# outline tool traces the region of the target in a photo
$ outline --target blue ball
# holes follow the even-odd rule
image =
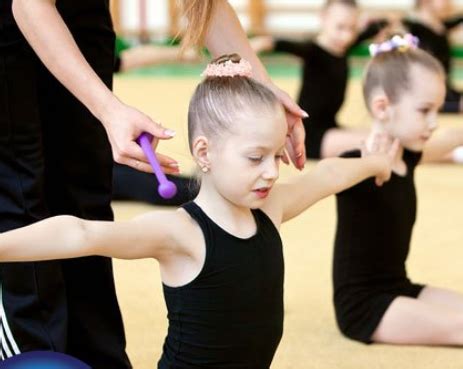
[[[62,353],[47,351],[33,351],[14,356],[0,363],[0,369],[91,369],[90,367],[79,360],[68,355]]]

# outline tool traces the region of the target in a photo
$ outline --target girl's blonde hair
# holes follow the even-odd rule
[[[237,120],[251,116],[255,112],[260,115],[267,114],[274,114],[281,104],[275,94],[268,88],[259,82],[247,76],[237,75],[233,76],[207,76],[197,87],[190,101],[188,116],[188,134],[190,149],[191,151],[194,138],[201,134],[211,138],[232,131]],[[221,64],[229,62],[238,63],[242,59],[236,54],[220,56],[210,64]]]
[[[412,66],[416,65],[420,66],[445,78],[445,72],[440,62],[427,52],[421,49],[411,49],[405,50],[396,49],[386,52],[382,52],[378,54],[371,60],[367,66],[363,82],[363,95],[367,107],[370,108],[370,99],[373,91],[378,88],[382,89],[388,98],[392,103],[396,103],[402,94],[410,89],[410,71]]]

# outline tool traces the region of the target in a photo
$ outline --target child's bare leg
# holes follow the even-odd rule
[[[452,309],[417,299],[402,296],[396,298],[389,307],[372,337],[372,341],[380,343],[420,345],[442,345],[463,346],[463,310]]]
[[[321,146],[321,157],[323,158],[334,157],[338,156],[344,152],[349,150],[356,149],[360,148],[364,140],[368,137],[369,131],[368,129],[342,129],[334,128],[327,131],[323,138]]]
[[[463,312],[463,294],[453,291],[445,289],[433,287],[425,287],[417,298],[421,301],[434,304]]]

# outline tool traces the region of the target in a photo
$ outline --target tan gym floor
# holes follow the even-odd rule
[[[299,217],[283,226],[282,233],[285,249],[286,274],[285,281],[285,329],[271,369],[463,369],[463,350],[458,348],[400,347],[381,345],[365,345],[351,341],[341,336],[336,326],[331,299],[331,260],[336,218],[334,197],[330,197],[317,204]],[[409,273],[413,281],[463,291],[463,166],[441,165],[429,165],[418,168],[416,178],[419,199],[417,219],[408,266]],[[115,260],[115,269],[117,289],[126,328],[129,354],[135,369],[152,369],[156,367],[167,330],[166,310],[163,298],[158,266],[155,260],[124,261]],[[176,158],[187,173],[193,166],[187,147],[186,130],[186,115],[189,98],[200,78],[144,77],[122,77],[115,80],[115,92],[124,101],[135,106],[177,132],[177,137],[170,142],[162,143],[159,150]],[[359,80],[352,80],[340,121],[352,126],[368,126],[369,119],[361,98]],[[144,204],[115,202],[114,207],[116,219],[127,219],[156,208]],[[295,97],[299,82],[294,78],[274,79],[284,89]],[[463,116],[448,115],[441,118],[441,126],[463,125]],[[281,180],[298,173],[294,168],[283,166],[281,173]],[[308,163],[306,171],[314,164]]]

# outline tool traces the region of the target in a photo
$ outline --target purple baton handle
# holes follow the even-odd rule
[[[138,137],[136,141],[141,147],[149,161],[155,174],[157,178],[159,183],[158,190],[159,195],[165,199],[169,199],[174,197],[177,192],[176,186],[173,182],[168,180],[162,170],[152,147],[151,144],[153,137],[151,134],[144,132]]]

